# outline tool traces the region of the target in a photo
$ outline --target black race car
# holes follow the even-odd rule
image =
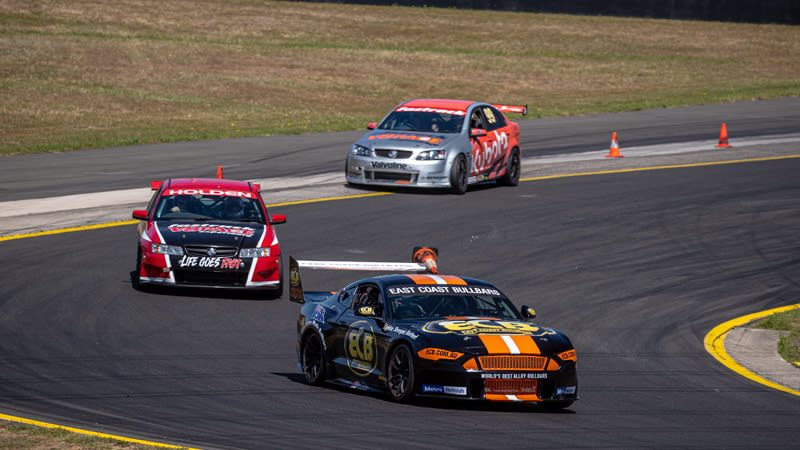
[[[548,409],[566,408],[577,399],[576,351],[567,336],[558,331],[530,323],[536,314],[529,306],[522,306],[520,310],[498,289],[488,282],[466,277],[437,275],[436,249],[415,249],[415,263],[375,263],[290,260],[290,300],[303,304],[297,323],[297,343],[298,365],[308,382],[314,384],[328,382],[369,391],[387,392],[393,400],[403,402],[419,396],[510,402],[536,402]],[[356,281],[336,292],[303,292],[299,269],[309,268],[405,271],[410,273],[377,276]]]

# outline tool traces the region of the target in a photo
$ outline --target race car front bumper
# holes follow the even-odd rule
[[[141,264],[139,268],[139,284],[146,284],[167,286],[235,289],[254,290],[271,290],[278,289],[281,281],[280,256],[276,256],[253,258],[205,258],[199,259],[194,266],[188,267],[181,263],[182,257],[176,256],[168,256],[147,251],[143,249]]]
[[[440,160],[420,161],[412,159],[398,159],[380,158],[349,155],[346,166],[346,179],[348,183],[369,185],[390,186],[436,187],[447,188],[451,186],[449,178],[450,166],[446,160]]]
[[[563,363],[557,370],[545,371],[512,371],[466,370],[454,364],[446,363],[429,363],[421,361],[418,372],[417,395],[423,396],[475,400],[484,400],[502,402],[531,402],[538,403],[555,401],[559,402],[576,400],[578,396],[578,384],[576,366],[574,362]]]

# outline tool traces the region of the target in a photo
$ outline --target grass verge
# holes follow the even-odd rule
[[[785,360],[800,368],[800,309],[794,309],[769,316],[755,323],[752,327],[781,331],[778,346],[778,352]]]
[[[0,420],[0,449],[7,450],[143,450],[153,450],[161,447],[151,446],[105,438],[78,434],[67,430],[46,428],[25,424]]]
[[[247,0],[130,0],[111,2],[104,0],[6,0],[0,3],[0,155],[122,146],[138,144],[358,129],[379,119],[401,100],[419,97],[461,98],[529,106],[529,117],[589,114],[800,95],[800,27],[794,26],[460,10],[455,9]]]

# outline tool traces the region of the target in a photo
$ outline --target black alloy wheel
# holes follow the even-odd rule
[[[519,150],[514,147],[509,157],[507,163],[506,173],[498,180],[499,184],[507,186],[514,186],[518,185],[521,171],[521,164]]]
[[[463,154],[459,154],[455,159],[451,168],[450,178],[451,190],[452,193],[460,195],[464,194],[467,190],[467,170],[466,159]]]
[[[302,348],[301,359],[302,369],[307,382],[313,385],[319,385],[324,381],[325,369],[325,357],[322,343],[322,339],[318,333],[311,333],[304,339]]]
[[[413,398],[415,391],[415,382],[414,363],[412,354],[407,345],[401,344],[393,350],[387,364],[387,387],[392,400],[399,402],[408,402]]]

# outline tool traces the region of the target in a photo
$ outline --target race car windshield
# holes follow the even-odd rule
[[[391,297],[389,302],[392,316],[396,319],[432,319],[450,317],[487,317],[505,320],[520,320],[520,317],[512,303],[506,297],[501,297],[478,295],[429,295],[425,296],[405,296]]]
[[[197,194],[199,195],[165,195],[161,197],[155,211],[154,220],[198,220],[202,221],[215,220],[264,223],[264,215],[256,199],[228,196]]]
[[[394,111],[377,127],[380,129],[398,131],[431,132],[437,133],[456,134],[460,132],[464,120],[464,116],[443,113],[431,112],[407,111]]]

